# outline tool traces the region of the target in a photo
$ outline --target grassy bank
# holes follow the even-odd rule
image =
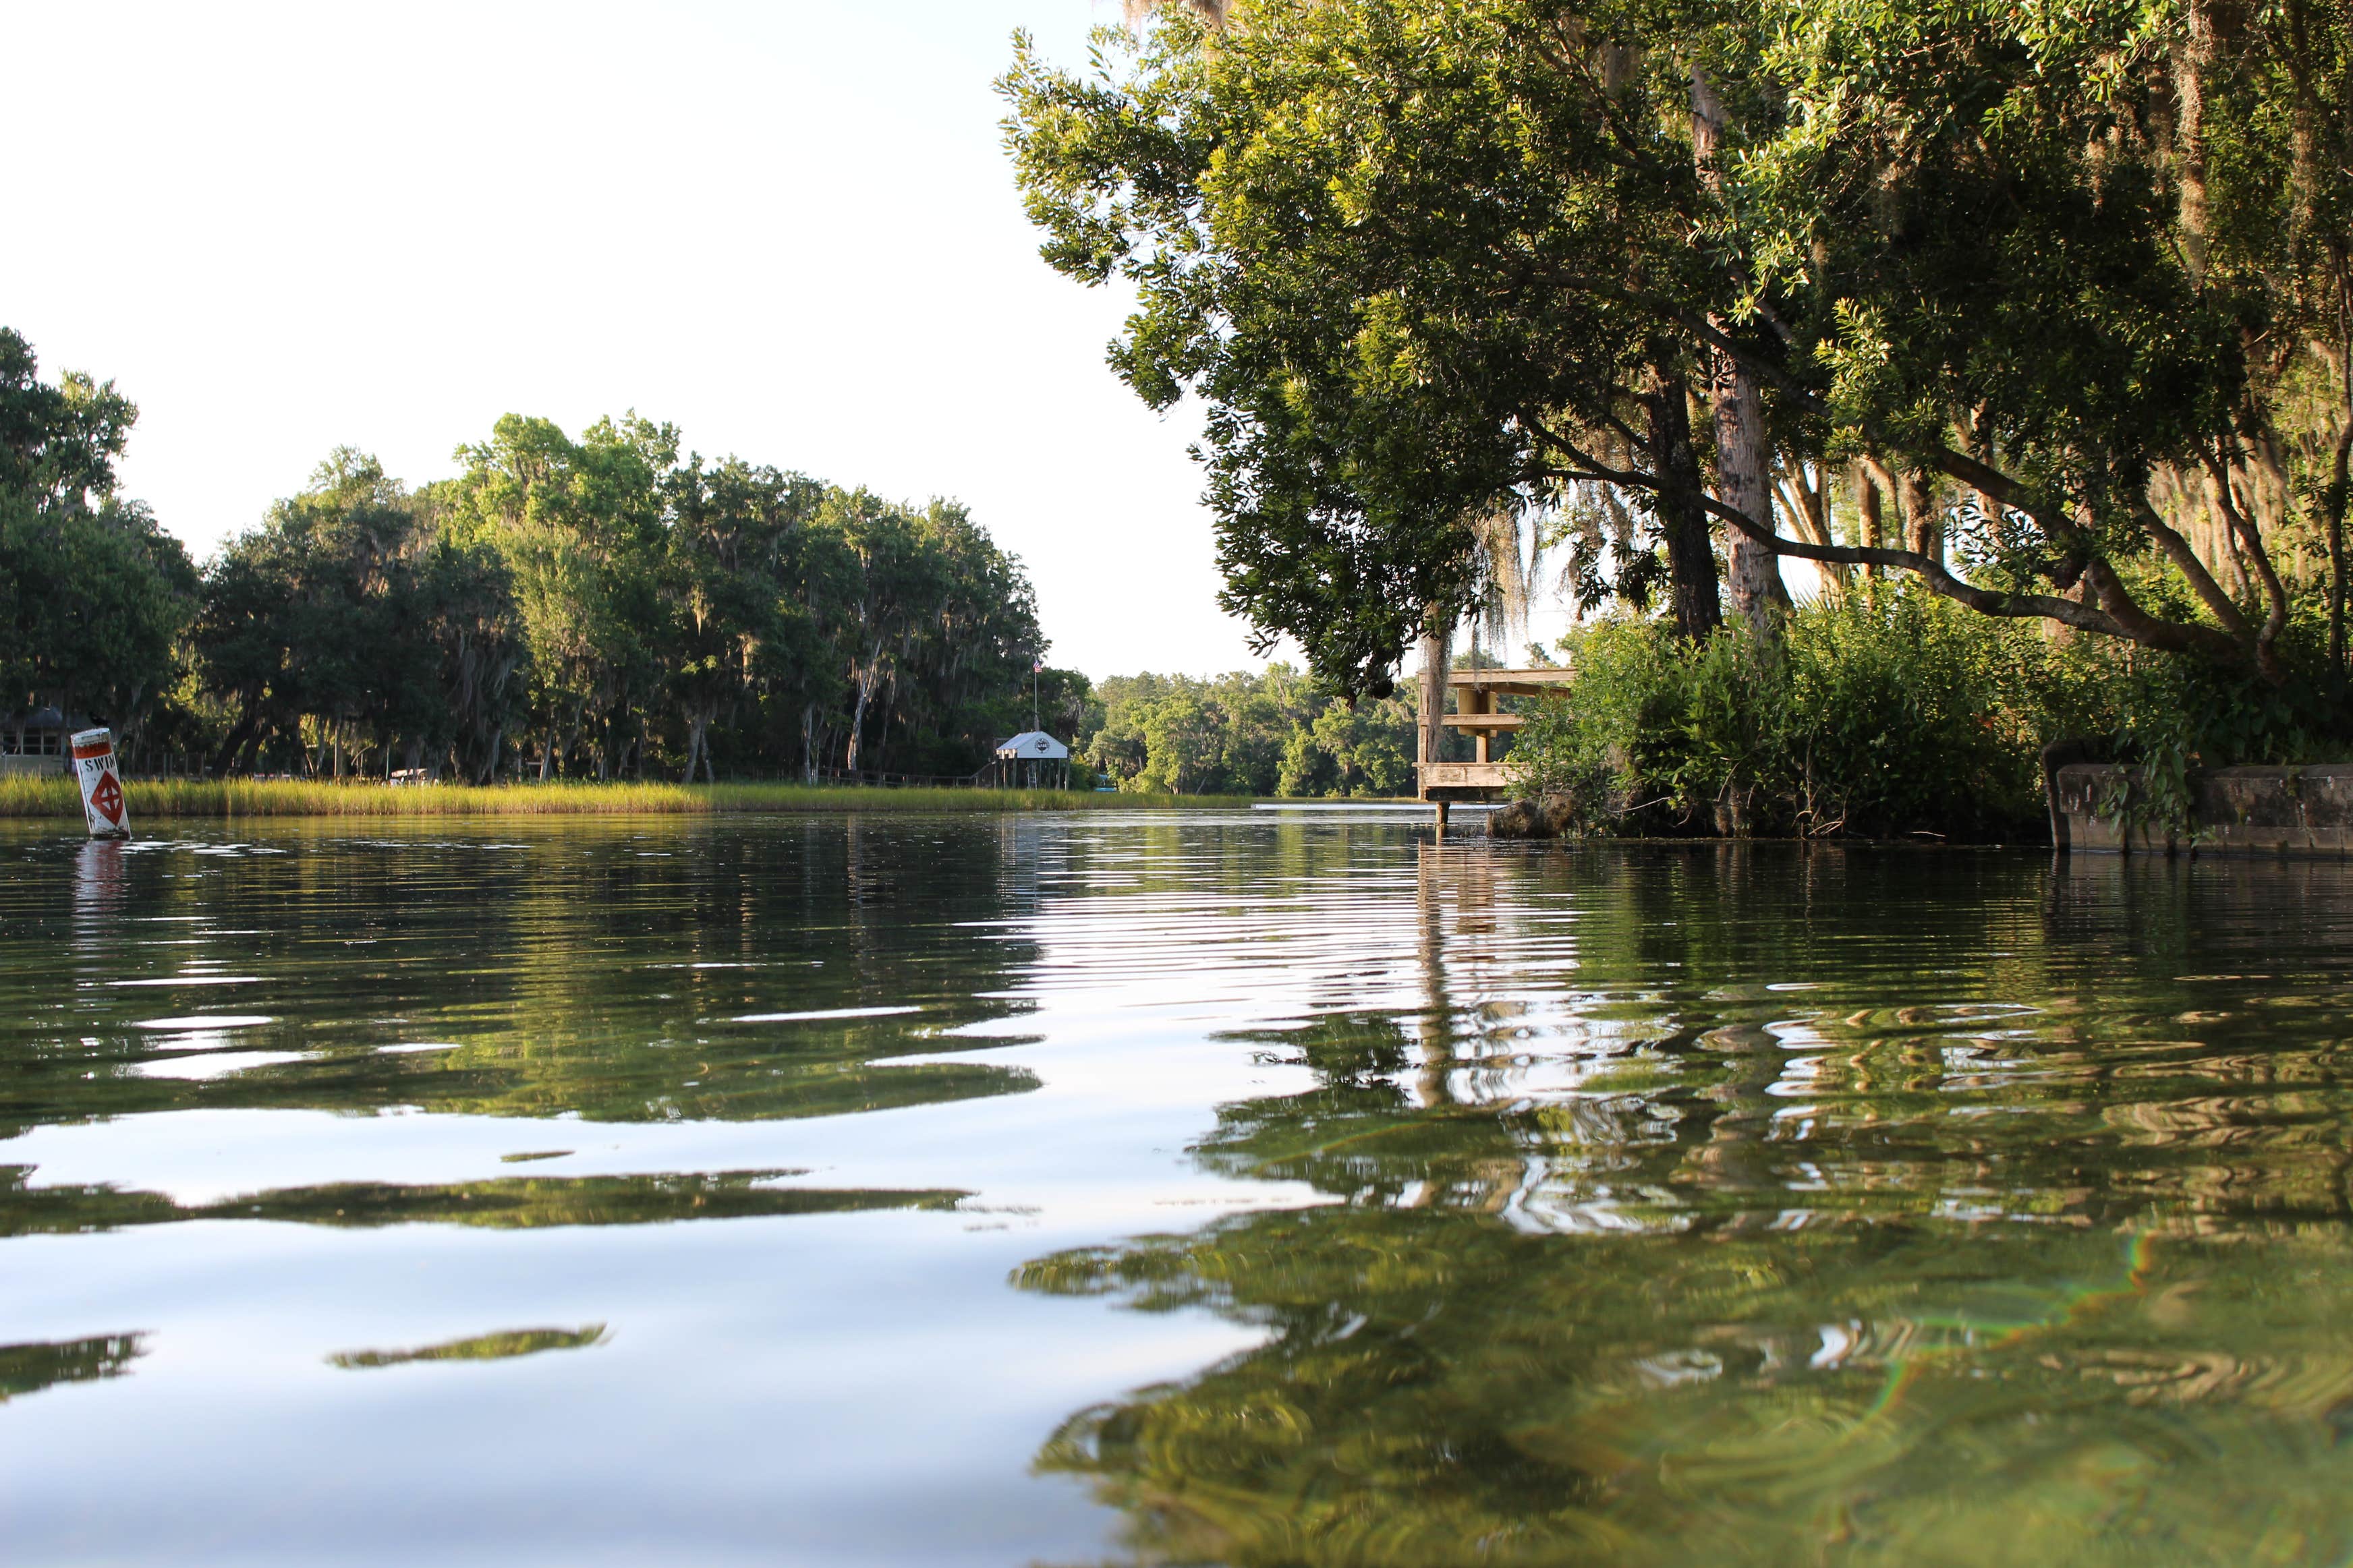
[[[903,789],[763,784],[697,785],[644,783],[563,783],[469,786],[393,787],[378,783],[131,780],[125,783],[127,811],[134,829],[144,820],[261,817],[415,817],[566,815],[700,815],[723,813],[881,813],[1194,809],[1246,805],[1248,797],[1120,795],[1037,790]],[[69,777],[0,779],[0,818],[80,817],[77,786]]]

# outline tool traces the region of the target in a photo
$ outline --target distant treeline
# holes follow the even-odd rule
[[[1286,664],[1276,663],[1260,676],[1240,671],[1209,680],[1147,674],[1107,679],[1097,690],[1084,760],[1123,790],[1184,794],[1391,796],[1414,793],[1414,711],[1400,698],[1361,699],[1353,706]]]
[[[222,773],[263,771],[335,775],[420,767],[468,780],[864,772],[965,775],[986,762],[992,742],[1030,723],[1031,670],[1045,647],[1026,572],[952,500],[916,509],[764,465],[682,455],[677,430],[634,416],[596,424],[575,441],[548,420],[507,416],[481,444],[459,449],[460,475],[409,489],[362,451],[338,448],[296,494],[199,569],[141,504],[117,499],[114,468],[137,410],[111,387],[76,374],[41,384],[29,345],[0,328],[0,712],[49,706],[113,724],[133,767],[172,757]],[[1085,679],[1048,670],[1045,696],[1074,723]]]

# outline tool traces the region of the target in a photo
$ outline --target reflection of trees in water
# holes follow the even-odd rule
[[[956,1191],[823,1189],[770,1184],[804,1171],[747,1171],[604,1176],[512,1178],[453,1184],[346,1183],[276,1189],[198,1204],[182,1205],[162,1194],[105,1186],[28,1186],[29,1167],[0,1165],[0,1237],[92,1232],[191,1220],[273,1221],[353,1228],[410,1224],[458,1225],[488,1229],[651,1224],[687,1220],[953,1208],[971,1194]],[[123,1375],[144,1349],[145,1334],[132,1333],[61,1343],[0,1346],[0,1402],[58,1384]],[[329,1358],[340,1367],[375,1367],[417,1361],[498,1359],[602,1342],[605,1325],[575,1331],[539,1330],[501,1331],[406,1352],[364,1351]]]
[[[326,1359],[330,1364],[347,1370],[367,1370],[425,1363],[455,1361],[474,1362],[512,1359],[551,1351],[590,1348],[607,1342],[607,1324],[597,1323],[573,1330],[547,1329],[501,1331],[409,1349],[388,1351],[367,1350],[332,1353]]]
[[[1041,1467],[1096,1478],[1105,1499],[1128,1510],[1140,1560],[1218,1563],[1804,1562],[1823,1552],[1868,1562],[2215,1561],[2211,1546],[2292,1531],[2331,1561],[2350,1544],[2339,1510],[2353,1384],[2341,1247],[2294,1245],[2255,1258],[2183,1247],[2135,1269],[2116,1236],[1842,1226],[1814,1233],[1532,1237],[1475,1212],[1338,1208],[1231,1221],[1195,1237],[1046,1260],[1023,1276],[1032,1289],[1118,1292],[1146,1310],[1203,1306],[1267,1329],[1269,1342],[1186,1382],[1072,1416],[1039,1456]],[[2340,1281],[2316,1300],[2295,1299],[2314,1278]]]
[[[940,1032],[1008,1014],[1000,994],[1035,954],[1034,942],[975,924],[1000,912],[1009,874],[994,823],[664,824],[655,831],[590,821],[371,841],[296,826],[259,846],[93,844],[0,887],[0,1137],[38,1125],[192,1109],[390,1110],[625,1121],[757,1119],[841,1114],[1026,1091],[1038,1082],[1028,1070],[958,1060],[891,1060],[954,1054],[960,1041]],[[69,1232],[210,1216],[371,1226],[424,1221],[496,1226],[608,1224],[954,1204],[955,1192],[820,1192],[772,1185],[765,1172],[288,1188],[186,1206],[153,1194],[30,1184],[23,1168],[0,1167],[0,1235]],[[733,1023],[745,1013],[817,1013],[884,1005],[921,1008],[904,1016]],[[243,1027],[142,1029],[139,1020],[226,1012],[267,1019]],[[200,969],[258,979],[225,986],[121,986]],[[206,1078],[206,1063],[252,1054],[260,1064]]]
[[[450,1184],[339,1183],[259,1192],[186,1205],[162,1194],[97,1185],[28,1185],[29,1166],[0,1166],[0,1237],[81,1233],[194,1219],[281,1221],[353,1228],[422,1223],[451,1224],[492,1229],[659,1223],[677,1220],[844,1213],[888,1209],[947,1209],[971,1194],[954,1190],[814,1188],[772,1184],[805,1171],[741,1171],[572,1177],[507,1178]]]
[[[1135,1560],[1233,1563],[2159,1562],[2338,1560],[2353,1544],[2337,1497],[2353,1473],[2353,1252],[2343,1226],[2347,1096],[2339,1070],[2347,878],[2087,870],[2052,889],[2039,864],[2001,857],[1795,857],[1736,848],[1508,859],[1426,850],[1414,896],[1424,991],[1414,1010],[1332,1015],[1257,1042],[1314,1071],[1312,1089],[1226,1106],[1195,1154],[1214,1171],[1309,1182],[1332,1203],[1037,1260],[1018,1276],[1027,1289],[1115,1296],[1144,1310],[1207,1309],[1265,1329],[1266,1342],[1185,1381],[1075,1415],[1043,1449],[1041,1467],[1090,1477],[1127,1514]],[[1514,932],[1550,889],[1568,891],[1578,937],[1573,980],[1514,997]],[[2201,971],[2268,951],[2286,994]]]
[[[385,1109],[620,1121],[730,1119],[829,1114],[1021,1091],[1036,1086],[1028,1072],[954,1061],[881,1065],[890,1058],[955,1051],[939,1032],[1007,1013],[999,994],[1035,955],[1034,944],[965,926],[999,912],[1005,872],[993,824],[807,822],[764,830],[670,823],[651,833],[591,821],[429,842],[283,837],[259,853],[140,845],[53,878],[24,876],[0,895],[0,1047],[15,1069],[0,1097],[0,1136],[42,1123],[194,1107]],[[305,1056],[213,1079],[153,1076],[156,1063],[192,1045]],[[219,1037],[137,1028],[140,1017],[227,1010],[270,1018]],[[815,1012],[884,1005],[923,1008],[906,1016],[747,1024],[728,1021],[749,1012]],[[120,987],[203,964],[259,980],[230,988]],[[69,924],[77,938],[63,965],[54,935]]]
[[[0,1403],[63,1384],[87,1382],[124,1375],[135,1359],[145,1353],[144,1333],[129,1333],[100,1336],[70,1342],[0,1344]]]

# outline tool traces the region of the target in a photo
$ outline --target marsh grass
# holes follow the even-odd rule
[[[134,830],[142,820],[259,817],[424,817],[560,815],[702,815],[725,813],[975,813],[1234,807],[1249,804],[1249,797],[1156,795],[1039,790],[902,789],[774,784],[548,783],[476,787],[448,784],[396,787],[371,781],[126,780],[126,808]],[[0,818],[77,817],[81,814],[76,785],[69,777],[0,779]]]

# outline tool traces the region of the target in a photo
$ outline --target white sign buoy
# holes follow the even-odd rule
[[[90,836],[100,838],[128,838],[130,834],[124,800],[110,730],[102,728],[77,732],[70,737],[70,748]]]

